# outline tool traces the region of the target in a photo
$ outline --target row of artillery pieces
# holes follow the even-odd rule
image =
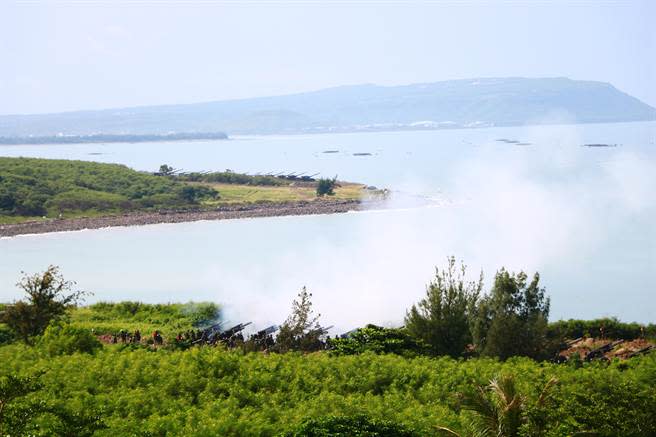
[[[244,342],[250,342],[265,349],[269,348],[275,344],[274,334],[281,328],[277,325],[272,325],[264,329],[258,331],[252,334],[246,339],[242,333],[246,327],[252,324],[252,322],[242,323],[227,329],[223,329],[224,321],[211,326],[202,330],[195,331],[195,338],[186,338],[175,337],[179,341],[188,341],[196,345],[210,345],[223,344],[232,347]],[[332,325],[327,327],[317,327],[312,333],[315,338],[324,338],[333,327]],[[342,335],[345,336],[349,335],[349,333]],[[192,336],[194,335],[194,331],[192,331]]]
[[[259,172],[254,174],[249,174],[245,173],[246,176],[257,177],[271,177],[291,181],[315,182],[317,176],[321,173],[315,173],[308,176],[308,172],[288,172],[284,171],[279,173],[274,172],[264,173]],[[171,169],[165,173],[159,172],[154,172],[154,176],[184,176],[192,174],[205,175],[215,173],[221,173],[219,172],[210,170],[197,172],[186,172],[181,169]],[[224,172],[230,173],[231,169]]]
[[[225,321],[206,328],[187,331],[179,334],[174,339],[164,339],[159,331],[154,331],[150,338],[143,338],[138,330],[133,333],[122,330],[118,335],[105,335],[98,337],[105,343],[142,343],[142,340],[155,346],[167,343],[174,343],[200,346],[205,345],[215,345],[222,344],[229,347],[234,347],[247,342],[262,349],[267,349],[275,345],[274,335],[279,329],[279,325],[272,325],[256,332],[246,337],[242,332],[253,322],[240,323],[227,329],[223,328]],[[325,337],[333,326],[316,328],[313,333],[315,338]],[[342,335],[347,337],[350,332]]]
[[[656,344],[645,339],[623,340],[598,339],[581,337],[566,342],[556,358],[556,362],[566,362],[572,359],[579,359],[583,361],[589,361],[598,360],[609,361],[613,359],[629,359],[638,356],[643,355],[656,350]]]

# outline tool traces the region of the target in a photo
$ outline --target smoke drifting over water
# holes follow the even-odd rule
[[[94,300],[143,300],[148,302],[211,300],[225,305],[225,317],[233,322],[254,321],[254,328],[281,323],[291,310],[291,302],[303,285],[313,294],[314,307],[325,325],[336,325],[333,335],[370,322],[386,325],[401,325],[406,309],[423,296],[436,266],[442,267],[450,254],[466,262],[472,279],[484,270],[487,290],[495,271],[503,266],[511,270],[539,271],[552,301],[552,318],[590,318],[608,315],[645,322],[656,320],[651,278],[656,264],[656,237],[653,224],[656,220],[656,153],[652,145],[656,124],[616,126],[556,126],[473,131],[342,135],[290,138],[284,156],[266,155],[271,167],[281,158],[302,169],[324,167],[346,179],[360,180],[433,199],[431,206],[410,209],[402,198],[392,197],[388,210],[333,215],[172,224],[47,235],[0,240],[0,302],[19,297],[14,285],[21,271],[41,271],[50,263],[61,265],[65,277],[76,280],[82,288],[95,291]],[[342,150],[368,150],[360,143],[375,144],[376,156],[361,158],[335,154],[316,158],[313,153],[335,143]],[[267,154],[279,139],[265,139],[239,144],[245,163],[254,150]],[[621,144],[616,148],[581,148],[586,142],[609,142]],[[498,142],[499,137],[532,143],[529,147]],[[225,166],[245,168],[228,161]]]
[[[484,145],[476,157],[449,167],[437,165],[436,171],[447,172],[450,186],[441,193],[431,192],[432,187],[419,187],[416,181],[399,185],[440,198],[438,205],[408,210],[390,200],[390,211],[360,213],[349,221],[356,226],[346,245],[327,228],[323,238],[307,243],[315,248],[311,257],[289,253],[274,262],[274,270],[287,272],[283,287],[287,290],[273,306],[265,298],[255,314],[286,313],[296,290],[306,284],[314,294],[315,307],[324,315],[325,322],[346,329],[366,323],[401,324],[406,309],[423,296],[426,284],[431,280],[435,266],[444,266],[447,255],[454,254],[470,266],[469,273],[474,279],[481,269],[485,272],[487,289],[496,270],[503,266],[514,271],[541,272],[543,284],[553,298],[552,313],[553,318],[614,316],[649,321],[656,316],[644,274],[656,266],[654,255],[656,240],[649,224],[655,219],[656,162],[652,155],[623,150],[590,150],[570,145],[583,143],[574,126],[548,130],[542,129],[531,135],[532,141],[556,145],[550,150],[527,148],[502,153],[495,144]],[[644,239],[644,245],[626,245],[637,239]],[[603,286],[607,280],[614,286]]]

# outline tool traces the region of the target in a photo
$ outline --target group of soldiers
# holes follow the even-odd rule
[[[111,339],[111,343],[115,344],[120,343],[130,343],[137,344],[141,343],[143,338],[141,333],[138,329],[131,333],[127,330],[121,329],[118,334],[112,335]],[[159,330],[154,330],[151,336],[152,343],[156,345],[161,345],[165,342]]]

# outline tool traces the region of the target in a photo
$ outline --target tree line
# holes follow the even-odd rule
[[[587,336],[608,337],[617,339],[654,338],[656,326],[622,323],[614,319],[548,322],[550,301],[537,273],[530,277],[524,272],[512,273],[503,268],[496,272],[489,292],[484,293],[482,271],[477,280],[467,280],[467,267],[450,256],[444,269],[437,268],[434,277],[427,286],[425,296],[407,310],[402,328],[385,328],[371,324],[341,336],[327,337],[328,330],[319,324],[320,314],[315,314],[311,302],[312,294],[304,287],[293,301],[290,314],[278,329],[274,343],[267,332],[264,340],[245,341],[243,336],[233,336],[224,344],[241,347],[247,351],[264,350],[277,352],[330,350],[332,354],[345,355],[366,352],[459,357],[490,356],[504,360],[516,356],[524,356],[538,360],[553,359],[566,339]],[[17,285],[26,293],[26,298],[0,308],[0,322],[4,322],[14,336],[30,344],[45,332],[49,324],[67,320],[69,309],[80,303],[85,293],[74,290],[74,283],[64,279],[56,266],[50,266],[44,273],[25,275]],[[89,307],[100,312],[92,317],[96,320],[102,314],[114,320],[142,320],[144,324],[161,330],[163,321],[189,319],[190,326],[177,323],[168,334],[172,344],[175,333],[217,322],[220,317],[218,307],[213,304],[186,304],[186,316],[164,306],[158,309],[136,302],[101,303]],[[206,342],[178,342],[178,346],[202,344]],[[86,345],[87,339],[82,335],[80,342]],[[191,306],[199,307],[190,311]]]

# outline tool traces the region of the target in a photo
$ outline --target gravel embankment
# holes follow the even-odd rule
[[[135,226],[162,223],[174,223],[204,220],[214,220],[280,216],[301,215],[332,214],[364,209],[365,203],[355,200],[334,201],[330,200],[309,202],[305,201],[296,202],[223,206],[214,210],[178,211],[168,211],[129,213],[124,215],[88,218],[60,219],[53,219],[15,224],[0,225],[0,237],[8,237],[27,234],[35,234],[123,226]],[[370,202],[366,202],[368,208],[375,205]]]

